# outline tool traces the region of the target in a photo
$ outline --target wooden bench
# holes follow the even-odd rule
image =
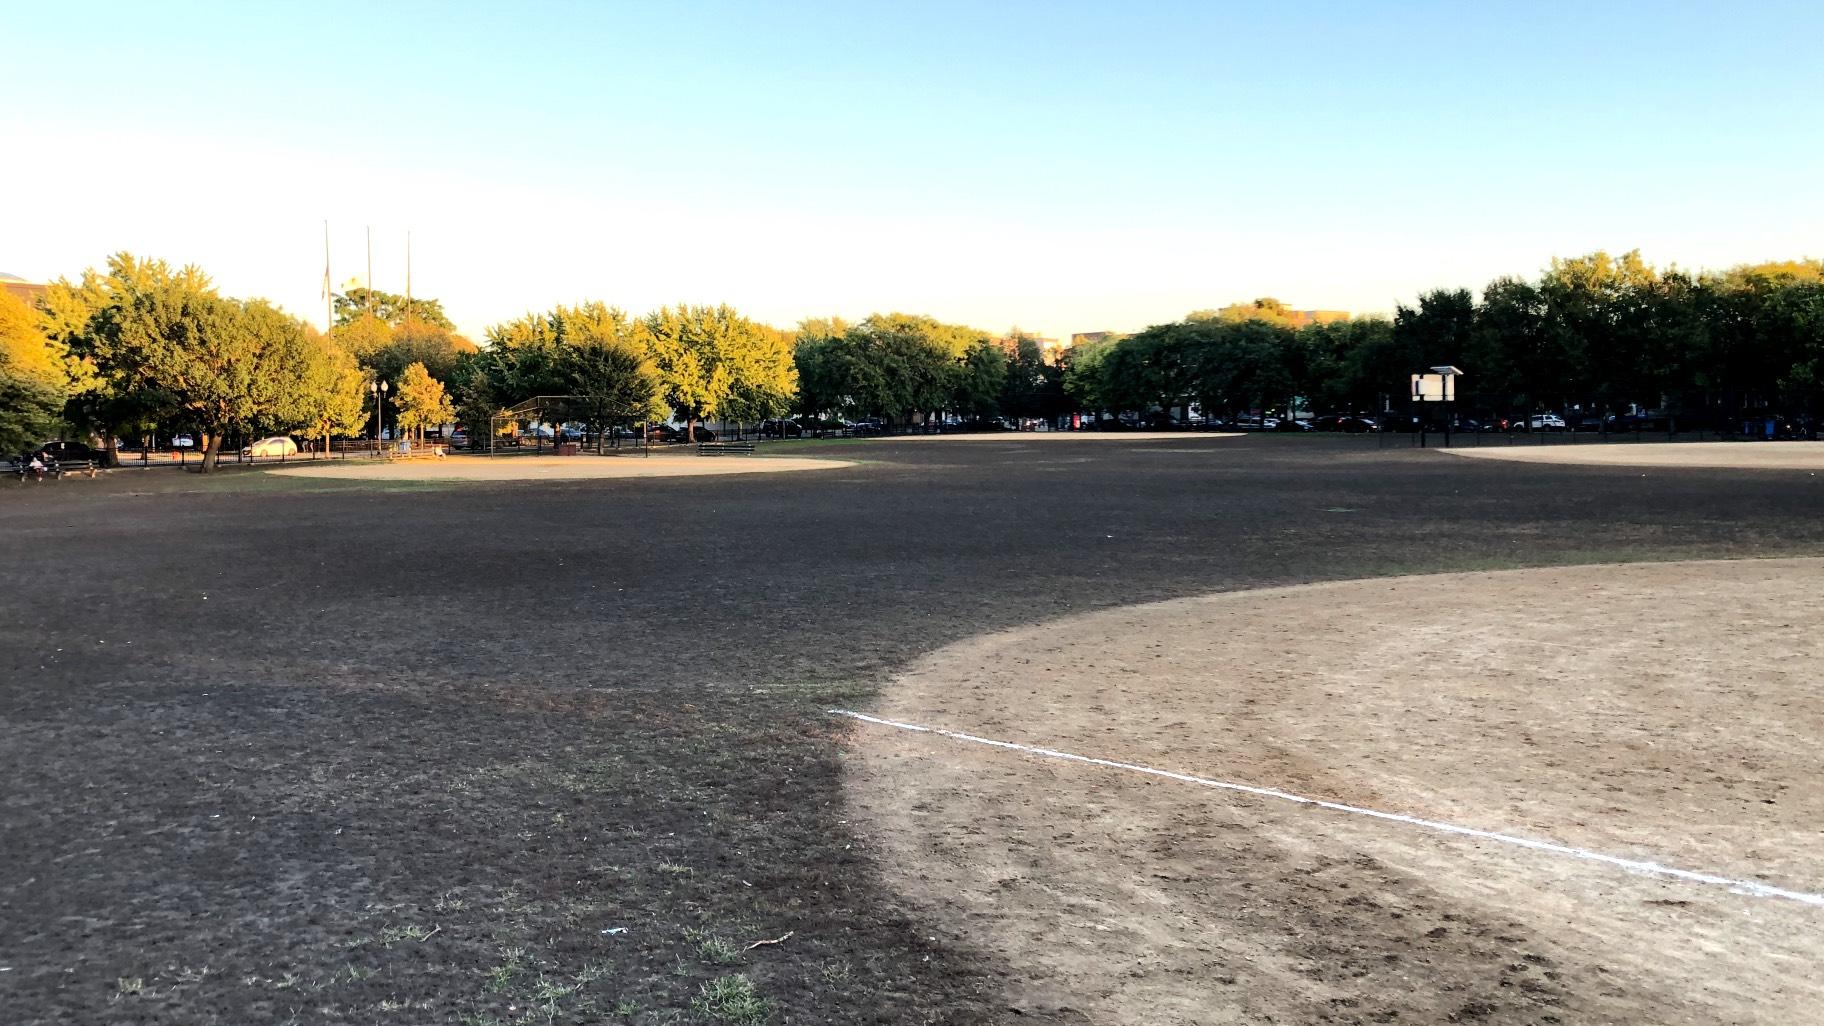
[[[703,442],[697,444],[698,456],[743,455],[752,456],[755,452],[755,445],[751,442]]]

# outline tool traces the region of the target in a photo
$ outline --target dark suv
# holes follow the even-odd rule
[[[99,463],[104,460],[105,453],[80,442],[59,440],[47,442],[34,451],[43,454],[60,463],[87,460]]]

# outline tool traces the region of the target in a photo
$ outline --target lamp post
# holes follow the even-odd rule
[[[383,423],[383,405],[384,397],[389,390],[389,383],[385,381],[369,382],[369,392],[374,396],[376,405],[375,450],[379,452]]]

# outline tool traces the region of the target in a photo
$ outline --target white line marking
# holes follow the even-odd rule
[[[959,741],[1015,751],[1037,756],[1134,772],[1206,787],[1242,793],[1490,841],[1613,866],[1633,872],[1728,888],[1738,893],[1763,898],[1780,898],[1824,908],[1824,894],[1796,891],[1709,873],[1671,867],[1652,862],[1613,856],[1562,844],[1306,797],[1279,790],[1211,779],[1140,765],[1074,754],[972,735],[946,729],[899,722],[844,709],[828,709],[829,714],[900,730],[937,735]]]

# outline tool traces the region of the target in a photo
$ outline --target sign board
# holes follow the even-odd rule
[[[1454,385],[1456,374],[1411,374],[1411,399],[1416,402],[1454,402]]]

